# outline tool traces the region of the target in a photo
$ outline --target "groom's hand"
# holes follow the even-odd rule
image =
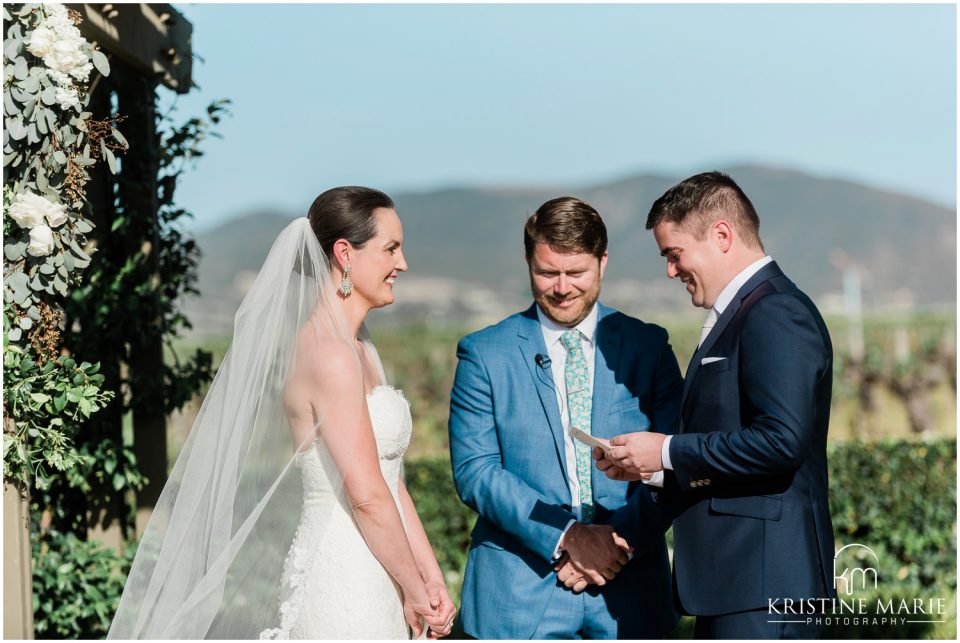
[[[605,585],[608,580],[612,580],[628,560],[628,555],[632,550],[628,543],[614,531],[613,527],[606,525],[585,525],[579,522],[573,524],[567,532],[560,546],[565,551],[564,555],[555,567],[558,573],[558,579],[567,587],[580,592],[589,584]]]
[[[608,450],[604,456],[605,460],[632,478],[613,478],[616,479],[641,479],[643,474],[650,474],[663,469],[662,458],[662,446],[666,435],[655,432],[636,432],[615,436],[610,441],[612,448]],[[608,477],[612,477],[608,472]]]
[[[652,473],[632,474],[616,466],[611,462],[605,459],[605,453],[602,449],[595,447],[593,450],[593,455],[597,468],[609,478],[618,481],[626,481],[630,482],[634,481],[647,480],[653,475]]]

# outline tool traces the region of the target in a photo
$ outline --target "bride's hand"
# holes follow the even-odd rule
[[[432,605],[427,593],[422,588],[414,593],[404,592],[403,599],[403,608],[404,618],[413,631],[414,638],[418,638],[423,634],[424,622],[434,620],[437,611]]]
[[[439,579],[426,582],[426,588],[432,606],[436,607],[436,615],[424,619],[429,627],[428,639],[438,639],[450,634],[456,613],[456,608],[443,581]]]

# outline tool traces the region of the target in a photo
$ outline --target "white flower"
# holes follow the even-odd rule
[[[50,69],[47,72],[48,77],[56,84],[61,87],[68,89],[72,87],[72,82],[69,75],[62,72]]]
[[[52,230],[46,225],[39,225],[30,230],[30,242],[26,252],[33,256],[39,257],[48,255],[54,250],[54,240]]]
[[[77,67],[86,63],[89,59],[82,51],[76,42],[61,40],[54,43],[50,54],[44,58],[44,63],[51,68],[65,73],[69,73]]]
[[[47,3],[44,7],[46,18],[45,22],[54,23],[60,22],[66,24],[69,19],[66,7],[60,3]]]
[[[56,100],[60,105],[63,110],[67,110],[80,107],[80,103],[78,91],[74,88],[66,89],[62,87],[58,87],[55,92],[55,96]]]
[[[10,207],[8,212],[11,217],[20,227],[31,229],[37,226],[45,223],[45,215],[49,201],[31,192],[26,192],[17,195],[14,202]]]
[[[73,88],[73,79],[86,83],[93,68],[89,54],[90,46],[70,19],[67,9],[61,4],[49,4],[44,7],[45,18],[29,36],[28,51],[42,58],[45,65],[49,70],[49,76],[65,91]],[[58,100],[64,108],[74,104],[72,100]]]
[[[17,195],[13,203],[8,210],[9,215],[20,227],[33,229],[39,226],[47,227],[47,223],[53,227],[58,227],[67,221],[66,209],[64,205],[52,202],[46,198],[31,192],[25,192]]]
[[[93,64],[88,56],[84,55],[88,61],[71,69],[69,73],[72,77],[84,83],[88,81],[90,73],[93,69]]]
[[[55,32],[62,38],[80,38],[79,31],[70,19],[68,11],[64,5],[59,3],[49,3],[44,6],[44,11],[46,15],[42,25],[51,29]]]
[[[39,58],[43,58],[50,54],[53,46],[57,39],[57,37],[53,30],[44,26],[39,26],[31,33],[27,49],[31,53]]]
[[[57,228],[64,224],[68,219],[66,208],[64,205],[51,203],[51,207],[45,212],[45,217],[48,223],[51,228]]]

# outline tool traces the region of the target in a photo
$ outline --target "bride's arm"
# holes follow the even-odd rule
[[[399,495],[401,507],[406,518],[407,536],[422,578],[426,581],[443,581],[443,576],[432,549],[412,499],[402,479],[399,483]]]
[[[437,619],[427,619],[432,630],[441,635],[449,634],[449,626],[455,615],[456,609],[448,593],[442,573],[413,501],[402,479],[399,483],[399,498],[406,522],[407,536],[421,575],[425,582],[430,599],[438,608]]]
[[[427,616],[435,615],[413,553],[406,537],[397,506],[381,473],[376,443],[367,407],[360,366],[355,353],[347,344],[330,342],[323,345],[323,361],[312,360],[300,374],[299,381],[289,383],[286,395],[288,411],[295,433],[305,418],[296,416],[295,408],[301,409],[300,415],[312,409],[310,421],[319,420],[319,434],[339,470],[356,521],[367,546],[398,584],[403,592],[405,617],[419,636],[419,618],[410,611]]]

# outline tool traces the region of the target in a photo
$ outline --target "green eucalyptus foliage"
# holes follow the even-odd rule
[[[85,83],[77,82],[80,100],[75,108],[64,108],[57,97],[57,86],[43,60],[26,49],[30,36],[45,20],[48,10],[36,3],[5,6],[4,75],[4,316],[4,406],[8,420],[4,442],[4,477],[22,481],[29,471],[34,485],[43,488],[49,472],[67,472],[83,459],[74,447],[78,426],[110,400],[114,393],[100,389],[104,379],[97,373],[97,364],[77,364],[71,358],[57,356],[59,331],[43,327],[42,312],[57,309],[79,282],[80,272],[90,264],[85,235],[92,231],[83,190],[96,156],[105,157],[105,146],[88,135],[91,114],[83,109],[88,100]],[[65,222],[48,222],[53,246],[47,254],[30,254],[31,227],[14,222],[9,209],[20,196],[37,195],[64,212]],[[110,73],[106,58],[86,42],[83,48],[101,75]],[[120,134],[108,126],[116,142],[124,140]],[[38,338],[41,331],[48,335],[45,342]]]
[[[29,191],[66,206],[70,215],[67,223],[57,229],[54,251],[45,257],[32,257],[26,253],[30,231],[15,225],[4,225],[5,293],[32,321],[38,321],[38,294],[68,296],[68,286],[76,282],[77,272],[89,264],[90,259],[84,248],[84,235],[92,231],[92,225],[83,215],[86,206],[81,190],[88,177],[88,168],[96,163],[97,158],[107,158],[114,153],[99,140],[94,140],[87,134],[91,112],[61,109],[56,100],[56,86],[44,64],[27,50],[24,40],[43,18],[43,5],[25,4],[3,9],[7,27],[4,43],[4,205],[8,208],[16,195]],[[97,51],[94,59],[101,74],[109,74],[109,67],[104,56]],[[122,136],[114,128],[111,135],[125,146]],[[10,340],[19,341],[18,333],[13,333]]]

